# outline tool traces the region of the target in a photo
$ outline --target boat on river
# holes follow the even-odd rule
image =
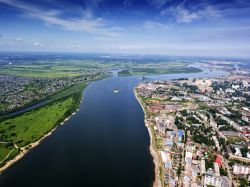
[[[113,89],[113,91],[114,93],[118,93],[119,91],[119,89]]]

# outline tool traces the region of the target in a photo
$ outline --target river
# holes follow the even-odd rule
[[[149,150],[149,145],[150,141],[147,129],[144,125],[144,119],[143,112],[133,93],[133,89],[142,79],[136,76],[126,77],[119,77],[114,75],[113,77],[91,83],[84,91],[83,100],[80,105],[80,110],[62,126],[61,126],[49,137],[43,140],[41,144],[30,151],[26,156],[6,170],[0,177],[0,187],[18,187],[22,186],[29,187],[61,186],[59,187],[78,186],[95,187],[99,186],[132,187],[143,187],[152,186],[154,175],[154,165]],[[201,72],[203,73],[152,76],[148,76],[147,80],[195,77],[210,77],[226,75],[224,72],[216,71]],[[119,89],[119,93],[114,93],[112,89]]]

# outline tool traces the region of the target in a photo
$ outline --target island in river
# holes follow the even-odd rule
[[[172,74],[191,73],[195,73],[202,72],[202,70],[196,67],[191,67],[189,63],[179,62],[169,62],[167,63],[149,64],[144,64],[140,66],[137,66],[131,67],[128,69],[121,70],[118,74],[120,76],[134,76],[132,75],[141,76],[155,75]]]

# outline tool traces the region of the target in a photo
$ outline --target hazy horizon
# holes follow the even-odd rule
[[[249,57],[250,45],[250,39],[249,35],[250,29],[250,2],[245,0],[176,0],[87,0],[63,0],[59,2],[54,0],[27,1],[21,0],[0,0],[0,22],[1,26],[0,33],[0,51],[66,52],[99,53],[142,54],[184,56],[212,56]]]

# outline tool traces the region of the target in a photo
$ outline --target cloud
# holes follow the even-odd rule
[[[23,39],[21,38],[16,38],[15,41],[23,41]]]
[[[44,47],[45,46],[44,43],[38,42],[34,42],[33,45],[35,47]]]
[[[95,17],[90,9],[84,9],[80,18],[62,18],[64,13],[62,10],[49,9],[45,9],[40,7],[35,6],[31,4],[26,3],[14,0],[0,0],[0,3],[3,3],[13,8],[17,9],[25,15],[26,17],[33,18],[44,21],[46,24],[51,25],[57,26],[64,29],[72,31],[82,31],[90,33],[100,35],[113,36],[118,36],[120,35],[120,31],[124,29],[114,26],[108,26],[108,22],[102,18],[98,17]],[[100,0],[98,1],[92,1],[96,3],[96,4],[101,2]]]
[[[169,26],[167,25],[165,25],[161,23],[149,20],[148,20],[143,23],[143,27],[149,30],[158,30],[156,29],[160,30],[158,29],[162,30],[165,30],[169,28]]]
[[[4,35],[0,34],[0,38],[4,37],[2,36]]]
[[[203,19],[209,19],[217,17],[220,17],[220,11],[215,8],[214,6],[208,5],[205,6],[203,5],[200,7],[196,9],[189,9],[187,8],[183,5],[179,5],[175,7],[166,8],[168,9],[163,9],[160,14],[163,16],[167,15],[171,15],[170,14],[174,16],[177,22],[188,23],[189,23],[196,20]]]

